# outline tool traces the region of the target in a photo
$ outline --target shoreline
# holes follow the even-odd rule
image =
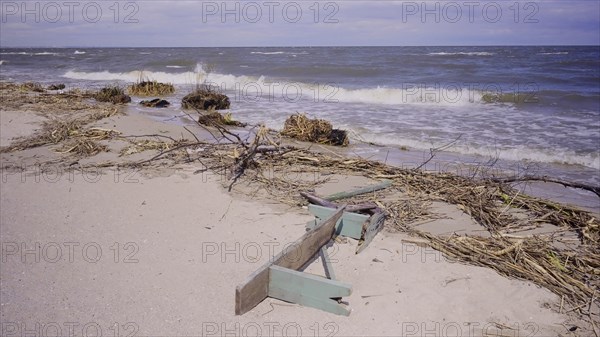
[[[24,243],[29,249],[38,241],[44,247],[53,242],[64,248],[65,242],[98,243],[105,255],[98,263],[90,263],[80,254],[72,264],[63,258],[55,263],[46,261],[56,257],[40,252],[39,262],[32,261],[33,255],[23,263],[17,254],[8,255],[2,267],[2,323],[25,322],[26,326],[55,322],[97,323],[105,334],[115,320],[123,330],[132,329],[139,335],[221,335],[237,323],[239,332],[259,326],[263,336],[270,322],[278,322],[277,335],[287,335],[283,327],[299,326],[304,335],[370,335],[425,334],[433,328],[438,335],[460,326],[461,335],[515,332],[544,336],[565,333],[567,326],[592,329],[573,317],[548,309],[561,301],[558,296],[529,282],[505,277],[490,269],[451,262],[440,252],[411,242],[415,239],[407,233],[381,232],[365,252],[354,256],[355,242],[338,243],[332,248],[339,260],[335,267],[338,277],[353,284],[354,293],[347,299],[354,311],[349,319],[269,299],[244,316],[233,316],[233,298],[235,286],[276,252],[266,252],[265,243],[277,243],[279,248],[304,233],[304,223],[311,218],[306,211],[292,204],[285,205],[277,198],[297,188],[271,193],[252,189],[257,182],[243,181],[234,186],[234,193],[226,193],[223,176],[203,170],[204,156],[187,164],[184,158],[208,151],[223,151],[226,158],[228,148],[213,148],[203,145],[146,166],[118,168],[113,163],[148,160],[161,150],[152,149],[118,157],[118,153],[133,144],[119,137],[100,141],[111,150],[85,158],[58,154],[50,150],[59,146],[53,145],[0,154],[3,166],[1,231],[4,243]],[[425,223],[414,225],[436,235],[460,234],[481,235],[482,226],[457,205],[437,200],[411,204],[414,194],[399,189],[370,195],[383,201],[400,197],[416,212],[421,208]],[[157,122],[145,116],[115,114],[89,124],[94,127],[119,131],[121,137],[153,134],[194,142],[194,137],[180,126]],[[373,179],[333,168],[308,172],[308,177],[298,174],[293,180],[299,185],[309,183],[321,195],[363,186]],[[39,117],[40,110],[12,111],[0,109],[3,141],[14,135],[30,135],[44,117]],[[59,180],[51,171],[27,171],[44,161],[64,170]],[[260,256],[238,249],[251,243],[258,244]],[[319,260],[308,267],[307,272],[321,273]],[[54,118],[74,117],[47,110],[44,115]],[[273,181],[286,173],[273,166]],[[114,109],[110,104],[84,103],[103,109]],[[6,164],[25,164],[25,173],[18,167],[6,168]],[[104,175],[85,174],[95,167]],[[215,254],[207,254],[206,247],[221,249]],[[409,214],[408,222],[419,222],[418,216]],[[225,256],[221,244],[235,252]],[[202,129],[190,129],[199,137]],[[122,253],[115,261],[114,251]],[[156,141],[156,136],[142,138]]]
[[[567,166],[569,171],[578,173],[572,177],[582,177],[571,181],[585,183],[589,181],[580,170],[590,168],[563,164],[509,161],[496,158],[469,155],[445,150],[436,151],[432,159],[431,151],[405,147],[389,146],[359,141],[353,137],[349,146],[342,148],[331,146],[298,142],[293,143],[318,151],[329,152],[350,158],[355,157],[363,159],[376,161],[405,169],[415,169],[428,161],[422,168],[425,172],[436,173],[448,173],[468,177],[490,178],[495,177],[518,177],[530,174],[530,172],[541,177],[552,177],[569,180],[569,176],[559,175],[555,176],[551,175],[558,172],[555,166]],[[524,192],[536,197],[549,199],[561,203],[565,203],[600,215],[600,202],[595,194],[589,191],[572,188],[567,188],[559,184],[538,182],[522,182],[515,185]],[[190,127],[196,126],[195,121],[191,121],[187,116],[172,108],[153,110],[131,105],[127,108],[128,112],[149,118],[158,122]],[[233,128],[241,134],[248,135],[247,128]],[[211,140],[212,136],[205,132],[203,140]],[[173,115],[169,117],[165,117],[165,112]],[[148,116],[149,110],[154,113]]]
[[[554,80],[563,76],[562,70],[544,70],[553,80],[540,81],[538,91],[526,85],[517,87],[525,92],[515,93],[512,81],[531,81],[530,74],[512,73],[511,84],[493,64],[495,60],[515,62],[520,65],[532,64],[533,75],[553,62],[581,56],[585,59],[597,50],[566,47],[570,52],[549,53],[547,48],[533,47],[529,51],[520,47],[509,48],[475,46],[456,48],[433,47],[439,51],[426,48],[398,47],[395,53],[381,49],[376,56],[393,62],[399,54],[403,59],[417,61],[417,65],[399,64],[386,69],[366,54],[360,52],[361,64],[354,64],[344,58],[334,68],[323,67],[324,72],[313,72],[310,63],[327,61],[327,49],[302,51],[297,55],[283,47],[280,54],[264,55],[257,46],[256,53],[243,49],[226,51],[215,49],[172,50],[168,48],[125,49],[119,52],[90,48],[86,54],[73,54],[74,49],[57,49],[57,55],[40,56],[40,62],[61,62],[61,68],[29,77],[28,69],[36,69],[37,64],[17,62],[20,56],[6,56],[15,63],[4,67],[4,77],[22,80],[63,81],[68,85],[85,86],[95,89],[111,83],[128,84],[144,76],[178,86],[174,101],[182,99],[178,94],[190,90],[199,78],[217,83],[234,99],[232,113],[251,123],[267,121],[270,128],[279,129],[287,116],[297,111],[313,112],[315,116],[333,121],[340,127],[353,130],[365,140],[397,147],[407,146],[427,153],[430,147],[441,146],[464,134],[451,150],[469,155],[457,155],[457,161],[487,162],[498,156],[508,161],[507,167],[526,165],[515,170],[528,168],[538,174],[598,185],[600,181],[596,131],[598,106],[594,86],[579,89],[578,80],[573,83],[568,78],[558,82],[558,92]],[[472,103],[472,91],[462,93],[469,98],[468,102],[458,103],[434,99],[447,96],[435,91],[425,103],[417,98],[426,88],[446,85],[448,81],[465,89],[472,88],[469,83],[482,83],[474,87],[477,96],[487,97]],[[312,99],[313,82],[323,84],[335,81],[340,88],[338,104]],[[270,90],[276,83],[285,83],[302,88],[304,98],[293,104],[277,91],[272,94]],[[491,100],[485,89],[488,78],[490,84],[502,85],[502,94]],[[445,76],[422,78],[421,61]],[[139,61],[105,64],[105,57],[122,56]],[[290,73],[285,65],[293,55],[305,71],[297,69]],[[243,93],[241,89],[259,87],[263,95],[257,93],[258,101]],[[422,90],[405,92],[403,80],[417,82]],[[456,66],[475,67],[479,72],[467,72],[462,76],[452,71]],[[411,76],[381,76],[387,72],[394,73],[403,68]],[[524,97],[533,96],[540,93],[539,101],[523,102]],[[586,66],[590,62],[580,65],[592,77],[598,74]],[[319,88],[319,98],[330,97],[324,88]],[[349,75],[358,72],[357,84]],[[491,53],[482,52],[481,48],[496,49]],[[522,57],[510,60],[518,52]],[[463,48],[473,52],[456,51]]]

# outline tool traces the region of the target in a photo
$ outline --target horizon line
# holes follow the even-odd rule
[[[512,45],[508,44],[491,44],[487,45],[304,45],[288,46],[276,45],[262,46],[258,45],[254,46],[80,46],[45,46],[41,45],[35,46],[1,46],[0,49],[17,48],[98,48],[179,48],[310,48],[345,47],[368,48],[395,47],[600,47],[600,44],[595,45],[591,44],[542,44],[538,45],[534,44],[516,44]]]

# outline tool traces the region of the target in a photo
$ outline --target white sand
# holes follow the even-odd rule
[[[143,172],[105,170],[101,176],[79,172],[55,177],[4,172],[0,185],[2,260],[0,274],[0,313],[3,336],[22,336],[25,330],[39,329],[35,336],[61,334],[89,335],[99,328],[103,336],[123,335],[156,336],[212,335],[311,336],[479,336],[485,333],[513,336],[554,336],[566,330],[561,324],[568,318],[543,307],[544,303],[558,300],[555,295],[528,282],[508,279],[488,269],[448,262],[438,252],[401,241],[407,236],[382,232],[362,254],[354,255],[356,240],[330,246],[337,279],[353,285],[353,294],[345,299],[353,310],[350,317],[337,316],[317,310],[268,299],[244,316],[234,316],[235,287],[283,247],[303,234],[305,221],[311,219],[306,210],[248,200],[225,192],[219,182],[220,176],[192,174],[196,167],[190,167]],[[178,126],[168,126],[134,116],[122,116],[109,120],[112,127],[129,132],[152,133],[164,128],[166,134],[177,132]],[[2,111],[2,133],[9,129],[14,133],[5,138],[30,132],[29,118],[15,119],[8,123]],[[457,229],[469,226],[451,205],[441,204],[452,218],[438,221]],[[306,271],[322,275],[321,263],[317,260]],[[36,252],[23,254],[23,247],[32,251],[37,244],[41,248]],[[351,183],[341,181],[339,189],[357,182],[351,179]]]
[[[40,124],[44,119],[44,118],[33,113],[20,111],[0,111],[0,147],[8,146],[13,138],[15,138],[28,135],[34,132],[35,130],[40,128]]]

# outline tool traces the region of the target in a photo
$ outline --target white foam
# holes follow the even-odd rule
[[[81,51],[75,50],[74,54],[78,55],[85,54],[87,53],[85,51]]]
[[[3,65],[5,61],[4,60],[0,60],[0,65]]]
[[[167,65],[166,68],[178,68],[176,69],[184,68],[184,66],[174,65]]]
[[[67,78],[83,80],[102,81],[116,81],[135,82],[142,78],[149,80],[153,80],[165,83],[169,83],[182,85],[186,85],[207,82],[213,83],[219,86],[223,86],[227,90],[234,89],[236,85],[242,86],[248,83],[258,82],[262,79],[257,79],[246,76],[238,76],[213,73],[209,75],[204,71],[201,64],[198,64],[194,71],[175,73],[144,71],[139,70],[119,73],[106,71],[94,72],[67,71],[63,76]],[[259,83],[260,86],[266,87],[263,83]]]
[[[549,150],[530,148],[525,145],[516,146],[509,148],[470,145],[463,143],[458,143],[447,149],[447,151],[462,154],[474,156],[497,157],[504,160],[517,161],[530,161],[546,163],[577,165],[584,166],[595,169],[600,169],[600,153],[581,155],[569,150]],[[417,149],[426,150],[440,146],[447,142],[439,142],[439,144],[434,144],[418,140],[385,135],[374,134],[369,132],[361,133],[355,131],[363,140],[383,145],[392,146],[406,146]]]
[[[481,103],[482,93],[464,88],[446,87],[416,87],[407,85],[405,88],[391,88],[383,87],[359,89],[351,89],[339,88],[337,92],[333,93],[334,88],[331,89],[331,99],[338,99],[339,101],[348,102],[391,105],[414,104],[437,105],[464,105],[476,103]]]
[[[212,73],[208,74],[203,70],[202,65],[198,64],[193,72],[174,73],[143,71],[134,71],[119,73],[106,71],[98,72],[88,72],[68,71],[63,76],[69,78],[82,80],[109,81],[117,80],[129,82],[135,82],[141,78],[163,82],[182,85],[208,82],[218,86],[225,90],[247,90],[249,97],[260,90],[263,97],[271,93],[280,96],[286,87],[288,98],[293,100],[297,96],[306,99],[313,99],[317,98],[321,101],[330,103],[337,102],[362,103],[388,105],[416,104],[440,106],[457,106],[455,105],[481,104],[482,92],[465,88],[447,87],[417,87],[408,85],[403,88],[395,88],[379,87],[373,88],[351,89],[334,86],[318,85],[299,82],[283,82],[273,83],[262,76],[258,78],[247,76],[237,76],[229,74]]]
[[[297,89],[301,90],[302,98],[313,100],[316,93],[320,102],[339,102],[392,105],[407,105],[410,111],[451,111],[458,114],[456,119],[444,119],[442,123],[434,123],[417,113],[406,115],[399,126],[394,128],[399,131],[404,127],[416,128],[423,133],[403,134],[404,138],[396,137],[392,134],[375,134],[376,130],[359,130],[357,133],[366,140],[385,145],[406,146],[427,150],[433,147],[445,144],[450,140],[436,139],[436,144],[420,140],[424,134],[434,135],[437,131],[448,134],[460,129],[460,120],[468,114],[469,119],[477,124],[468,127],[483,128],[487,144],[492,144],[496,140],[500,141],[498,147],[479,145],[476,139],[467,139],[448,150],[468,155],[497,156],[502,159],[519,161],[526,160],[549,163],[563,163],[600,169],[600,153],[595,153],[584,155],[565,149],[544,147],[544,139],[536,140],[535,134],[530,135],[531,143],[519,145],[508,145],[513,134],[501,131],[504,124],[492,122],[493,118],[506,119],[510,110],[505,106],[498,107],[482,103],[482,92],[461,88],[415,88],[411,87],[397,88],[380,87],[355,89],[317,86],[311,84],[296,82],[287,83],[281,82],[276,86],[264,77],[237,76],[229,74],[207,73],[203,70],[202,65],[198,64],[195,70],[176,73],[141,71],[132,71],[119,73],[106,71],[92,72],[68,71],[62,76],[73,79],[99,81],[116,81],[135,82],[141,78],[179,85],[190,85],[206,82],[218,85],[225,90],[236,90],[236,94],[248,87],[248,96],[252,96],[256,89],[262,90],[263,99],[273,91],[277,97],[286,84],[292,97]],[[451,108],[451,106],[470,106],[470,108]],[[489,109],[500,109],[501,113],[494,113]],[[571,127],[571,135],[580,131]],[[500,129],[485,125],[489,122],[490,126],[498,124]],[[522,118],[525,112],[515,110]],[[281,117],[275,113],[272,120]],[[278,111],[277,107],[271,106],[274,111]],[[283,101],[275,98],[276,103]]]
[[[4,52],[0,53],[0,55],[28,55],[30,56],[34,55],[39,56],[50,55],[54,56],[59,55],[59,53],[51,52],[44,51],[44,52],[33,53],[29,52]]]
[[[475,56],[490,56],[495,55],[495,53],[485,52],[437,52],[435,53],[429,53],[426,55],[456,55]]]
[[[257,54],[268,55],[272,55],[285,54],[285,52],[281,51],[277,51],[275,52],[251,52],[251,54]]]
[[[282,51],[266,52],[254,51],[250,53],[252,54],[271,55],[281,55],[283,54],[290,55],[293,57],[297,57],[297,55],[308,55],[309,53],[305,51],[299,52],[286,52]]]
[[[570,53],[568,52],[546,52],[542,53],[538,53],[541,55],[567,55]]]

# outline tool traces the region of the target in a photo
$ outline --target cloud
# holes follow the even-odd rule
[[[596,45],[600,43],[599,2],[581,0],[541,2],[529,1],[378,1],[363,2],[358,1],[306,2],[302,1],[158,1],[105,2],[101,1],[40,1],[25,3],[21,1],[2,1],[0,11],[1,22],[0,39],[1,46],[191,46],[285,46],[312,45],[316,46],[339,45],[438,45],[589,44]]]

